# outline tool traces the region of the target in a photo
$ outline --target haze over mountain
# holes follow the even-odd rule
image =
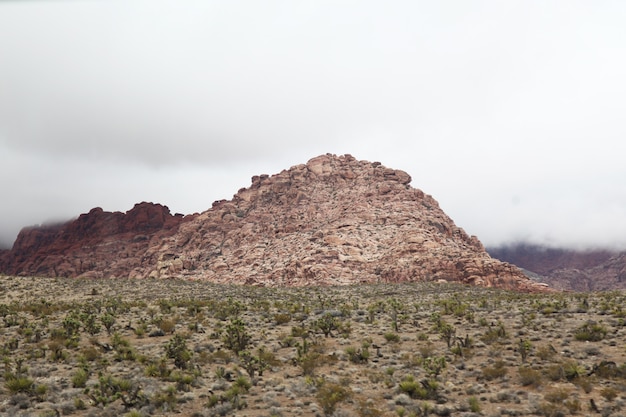
[[[618,251],[602,249],[574,250],[575,249],[553,248],[519,243],[504,246],[488,248],[490,255],[503,261],[512,263],[528,271],[542,281],[557,289],[580,291],[592,291],[626,289],[626,251]]]
[[[171,215],[167,207],[143,202],[126,213],[109,213],[97,208],[71,222],[53,227],[31,228],[23,230],[11,251],[5,251],[0,259],[0,271],[8,274],[54,276],[154,278],[192,278],[215,282],[275,286],[335,285],[361,283],[428,281],[442,280],[527,291],[546,291],[545,287],[530,280],[516,267],[490,258],[477,238],[469,236],[444,213],[432,197],[410,186],[411,178],[406,172],[385,167],[378,162],[359,161],[349,155],[339,156],[325,154],[271,176],[267,175],[254,176],[250,187],[240,189],[232,200],[216,201],[210,209],[193,216]]]

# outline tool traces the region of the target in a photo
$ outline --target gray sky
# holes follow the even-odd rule
[[[71,218],[96,206],[112,211],[126,211],[139,201],[159,202],[185,214],[207,210],[215,199],[230,198],[256,174],[273,174],[326,152],[351,155],[409,172],[413,186],[433,195],[457,224],[489,245],[518,240],[569,246],[626,246],[626,1],[291,1],[112,1],[77,1],[1,1],[0,10],[0,246],[9,247],[23,226]]]

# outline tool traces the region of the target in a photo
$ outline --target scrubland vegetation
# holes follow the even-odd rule
[[[584,294],[568,293],[533,295],[449,284],[432,283],[304,288],[255,288],[171,280],[109,280],[55,279],[0,276],[0,352],[4,368],[0,378],[0,416],[158,416],[175,414],[189,416],[547,416],[592,415],[617,416],[626,415],[626,295],[620,292]]]

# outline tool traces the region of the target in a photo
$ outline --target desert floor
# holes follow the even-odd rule
[[[301,288],[258,288],[173,280],[87,280],[0,276],[0,345],[4,369],[0,379],[0,416],[159,416],[176,414],[186,416],[509,416],[626,415],[626,309],[624,292],[531,295],[451,284],[423,283]]]

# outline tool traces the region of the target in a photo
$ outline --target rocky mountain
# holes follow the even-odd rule
[[[579,291],[592,291],[622,289],[626,289],[626,252],[622,252],[607,250],[575,250],[559,248],[550,248],[534,245],[520,243],[487,249],[493,257],[516,265],[539,276],[542,281],[557,289]]]
[[[354,283],[428,281],[442,280],[528,291],[544,291],[547,287],[528,279],[517,267],[491,258],[476,237],[470,237],[443,212],[432,197],[410,186],[411,177],[405,172],[384,167],[378,162],[359,161],[349,155],[339,156],[326,154],[271,176],[263,175],[253,177],[250,187],[240,189],[231,200],[216,201],[206,212],[191,216],[172,216],[166,207],[143,203],[126,213],[107,213],[97,208],[73,221],[51,228],[29,228],[21,232],[12,250],[4,254],[0,269],[4,273],[22,275],[201,279],[215,282],[275,286],[337,285]]]

